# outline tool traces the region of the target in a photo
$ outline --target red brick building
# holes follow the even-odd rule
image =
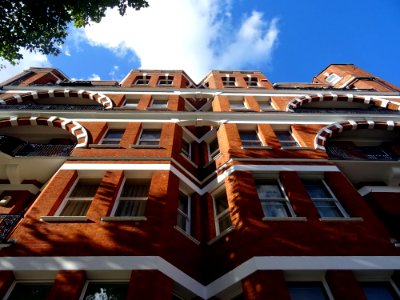
[[[0,94],[0,298],[9,299],[108,299],[179,299],[400,299],[400,89],[393,85],[353,65],[329,65],[309,83],[272,83],[259,71],[211,71],[198,85],[182,70],[133,70],[121,81],[72,81],[60,71],[50,68],[32,68],[2,83]]]

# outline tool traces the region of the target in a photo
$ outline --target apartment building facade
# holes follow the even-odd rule
[[[400,88],[353,65],[329,65],[309,83],[272,83],[259,71],[211,71],[200,83],[196,83],[182,70],[133,70],[121,81],[73,81],[60,71],[52,68],[31,68],[1,84],[0,97],[0,297],[7,299],[325,299],[400,299]]]

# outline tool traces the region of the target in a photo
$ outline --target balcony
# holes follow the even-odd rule
[[[377,161],[396,161],[400,159],[400,155],[393,150],[390,146],[346,146],[326,145],[326,151],[328,155],[330,160],[354,160]]]
[[[7,238],[21,218],[23,218],[21,214],[14,215],[6,214],[0,214],[0,243],[4,243],[7,242]]]
[[[317,113],[332,114],[351,114],[349,115],[358,114],[400,114],[400,111],[390,110],[385,108],[373,106],[372,106],[367,109],[358,109],[354,108],[350,109],[342,108],[305,108],[301,107],[299,108],[295,108],[294,111],[296,113],[312,113],[319,114]]]
[[[69,156],[76,144],[65,145],[53,144],[40,144],[28,143],[16,138],[8,136],[0,136],[0,151],[14,157],[28,157],[41,156],[52,157]]]

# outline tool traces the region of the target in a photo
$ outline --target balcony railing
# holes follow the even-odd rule
[[[60,104],[22,104],[18,105],[0,105],[0,109],[3,110],[69,110],[67,111],[83,110],[87,111],[88,110],[105,110],[105,107],[101,105],[80,105]]]
[[[65,156],[69,156],[76,144],[69,145],[35,144],[27,143],[16,138],[8,136],[0,136],[0,151],[14,157],[39,156],[54,157]]]
[[[2,243],[6,242],[9,235],[22,217],[21,213],[16,215],[4,214],[0,214],[0,243]]]
[[[381,161],[396,161],[400,159],[400,155],[395,152],[388,147],[374,146],[359,146],[361,147],[353,146],[336,146],[326,145],[326,151],[330,159],[335,160],[358,160]]]

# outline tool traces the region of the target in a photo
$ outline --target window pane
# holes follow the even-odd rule
[[[182,214],[178,212],[177,226],[184,230],[185,232],[190,233],[190,231],[188,219],[185,215],[182,215]]]
[[[399,298],[395,293],[389,282],[362,282],[361,285],[364,292],[367,297],[368,300],[386,300],[399,299]]]
[[[139,197],[148,197],[150,182],[137,183],[131,182],[126,182],[124,185],[121,195],[121,197],[130,197],[134,198]]]
[[[264,213],[266,217],[289,217],[290,213],[286,204],[284,201],[276,201],[266,200],[268,201],[263,201],[261,202]]]
[[[147,200],[124,200],[120,199],[118,205],[117,209],[115,213],[116,216],[144,216]]]
[[[264,199],[271,198],[275,199],[278,198],[284,198],[284,197],[280,188],[278,184],[271,184],[265,185],[261,184],[263,185],[257,185],[257,191],[260,199]]]
[[[180,210],[185,213],[188,214],[189,206],[189,201],[188,196],[181,192],[179,192],[179,210]]]
[[[144,140],[150,139],[155,140],[155,139],[158,140],[160,139],[160,130],[143,130],[142,132],[141,139]]]
[[[97,191],[99,184],[97,183],[91,182],[79,181],[75,187],[72,193],[71,193],[70,197],[94,197]]]
[[[128,287],[128,283],[120,283],[94,282],[90,282],[87,288],[84,296],[84,300],[122,300],[126,299],[126,296]]]
[[[288,283],[288,289],[292,300],[323,300],[328,299],[322,285],[318,283]]]
[[[209,143],[210,157],[211,155],[213,159],[214,158],[219,154],[219,147],[218,143],[217,138],[215,139],[211,142]]]
[[[89,207],[91,203],[91,200],[68,200],[67,204],[66,205],[60,214],[62,216],[85,216]]]
[[[218,219],[219,233],[221,233],[230,228],[232,224],[231,221],[229,212],[226,214],[225,214]]]
[[[307,190],[309,195],[312,199],[319,198],[332,198],[332,195],[331,195],[323,184],[322,182],[305,182],[305,186]]]
[[[124,131],[125,130],[115,129],[111,129],[106,133],[105,138],[120,139],[122,138]]]
[[[337,206],[336,201],[332,200],[332,201],[319,200],[315,200],[313,201],[321,217],[343,217],[343,215],[339,208]]]
[[[217,215],[226,210],[227,208],[228,210],[228,204],[227,197],[225,193],[223,193],[215,198],[215,203],[216,211]]]
[[[52,284],[53,283],[16,283],[16,284],[11,294],[8,298],[10,300],[41,300],[46,299],[47,295],[51,288]]]

